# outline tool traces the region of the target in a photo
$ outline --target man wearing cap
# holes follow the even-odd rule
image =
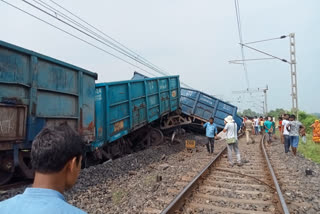
[[[227,146],[228,152],[228,160],[231,167],[235,164],[233,163],[232,158],[232,150],[234,150],[236,154],[238,166],[242,166],[238,144],[237,129],[237,125],[233,119],[234,118],[230,115],[224,119],[225,127],[222,131],[226,133]]]

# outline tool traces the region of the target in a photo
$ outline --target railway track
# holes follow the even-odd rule
[[[226,147],[189,183],[185,187],[171,202],[162,212],[162,214],[171,213],[258,213],[289,213],[288,209],[282,194],[276,177],[265,149],[264,140],[262,136],[260,143],[250,144],[241,144],[240,149],[242,157],[245,157],[244,165],[240,167],[237,166],[229,167],[226,154],[227,150]]]

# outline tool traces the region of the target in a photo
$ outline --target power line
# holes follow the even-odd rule
[[[94,29],[99,32],[119,45],[132,53],[143,59],[147,62],[149,63],[160,70],[162,70],[157,66],[152,63],[140,55],[124,45],[113,38],[89,23],[77,15],[72,12],[61,5],[52,0],[50,0],[51,2],[60,8],[64,10],[78,19]]]
[[[271,57],[282,61],[287,63],[292,64],[285,59],[282,59],[280,58],[265,52],[252,47],[244,44],[241,45],[244,46],[248,48],[256,51]]]
[[[90,29],[77,21],[71,18],[67,15],[55,8],[45,2],[41,0],[37,1],[38,0],[32,0],[37,3],[43,7],[53,12],[56,16],[55,16],[25,0],[21,0],[28,4],[34,7],[44,13],[58,20],[94,39],[120,53],[136,61],[145,66],[162,75],[170,75],[169,73],[162,70],[155,65],[150,62],[122,44],[117,41],[100,30],[79,17],[70,11],[64,8],[64,7],[53,1],[50,2],[52,2],[59,7],[63,9],[83,22],[97,31],[101,33],[112,40],[114,42],[109,41],[109,40]],[[57,17],[59,15],[63,17],[63,18],[67,20],[88,32],[92,35],[90,35],[75,27],[71,24],[64,21]],[[181,84],[186,86],[187,87],[192,88],[192,87],[186,84],[181,81]],[[114,44],[115,41],[119,45]],[[103,40],[104,42],[100,41],[99,39]],[[93,34],[97,39],[92,36]],[[105,42],[109,43],[107,44],[103,43]],[[124,47],[125,48],[121,48],[120,46]],[[118,50],[116,49],[120,49],[120,51]],[[134,55],[131,54],[133,53]]]
[[[120,53],[137,62],[138,62],[143,65],[163,75],[167,75],[166,74],[159,71],[158,71],[151,66],[143,62],[142,62],[134,57],[124,52],[119,50],[103,41],[100,40],[86,32],[80,29],[65,21],[55,16],[44,10],[29,2],[25,0],[21,0],[24,2],[35,8],[44,13],[54,18],[78,31],[95,40],[107,46]]]
[[[102,48],[87,41],[65,30],[56,26],[56,25],[50,23],[28,12],[8,2],[4,0],[0,0],[1,1],[14,8],[36,19],[51,26],[52,27],[61,31],[83,42],[104,52],[120,60],[145,72],[153,76],[155,76],[155,75],[144,69],[118,56],[113,54]]]
[[[282,35],[284,36],[273,38],[267,39],[250,42],[246,43],[243,44],[249,45],[247,44],[252,44],[257,43],[269,41],[281,39],[283,39],[287,37],[286,35]]]
[[[92,30],[82,24],[71,18],[62,12],[45,2],[41,0],[32,0],[37,3],[43,7],[51,11],[57,15],[59,15],[63,17],[74,24],[104,41],[116,48],[119,49],[137,60],[146,66],[145,64],[148,64],[148,67],[158,71],[163,75],[168,75],[168,73],[159,69],[153,64],[143,58],[139,55],[132,51],[128,48],[121,44],[124,48],[121,47],[113,42],[110,41]],[[91,25],[86,22],[85,23],[91,27],[93,25]],[[110,38],[115,41],[114,39],[109,36],[106,37]],[[82,20],[81,18],[77,16],[77,18]],[[63,7],[61,6],[59,5],[59,7]],[[98,30],[101,32],[103,31]],[[71,12],[68,10],[67,10],[67,11]],[[134,55],[131,54],[134,53]],[[96,29],[98,28],[93,28]]]
[[[242,44],[243,42],[242,29],[241,22],[240,9],[238,0],[235,0],[235,7],[237,22],[238,31],[240,43]],[[242,63],[245,72],[245,76],[248,89],[250,87],[248,75],[247,68],[247,66],[245,62]],[[245,60],[245,56],[243,46],[241,46],[241,52],[243,62]]]

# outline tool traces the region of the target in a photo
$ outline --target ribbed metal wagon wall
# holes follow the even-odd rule
[[[89,140],[94,140],[94,102],[96,74],[83,69],[49,57],[22,48],[2,41],[0,41],[0,146],[0,150],[7,150],[18,146],[20,148],[30,148],[31,142],[41,129],[45,126],[55,125],[65,121],[78,130]],[[23,142],[23,144],[15,144],[18,142]]]
[[[180,87],[179,76],[165,76],[167,77],[149,78],[137,80],[132,80],[119,82],[103,83],[96,84],[96,141],[93,145],[93,147],[99,147],[105,143],[109,143],[118,139],[158,119],[162,116],[179,109],[180,97]]]
[[[237,107],[216,98],[212,96],[196,90],[184,88],[181,88],[181,100],[180,98],[182,113],[183,113],[194,118],[203,121],[207,121],[210,117],[214,117],[214,123],[216,123],[219,128],[224,128],[224,118],[229,115],[233,116],[239,128],[240,128],[242,123],[242,119],[237,115]]]

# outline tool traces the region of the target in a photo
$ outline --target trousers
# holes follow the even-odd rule
[[[246,142],[249,143],[251,141],[253,144],[253,140],[251,135],[252,131],[251,130],[247,130],[245,131],[246,135]]]
[[[208,141],[206,145],[207,149],[207,150],[209,153],[213,153],[214,151],[214,138],[212,138],[208,137]]]
[[[288,135],[283,135],[284,137],[284,145],[285,153],[288,153],[290,148],[290,136]]]
[[[228,153],[228,160],[230,164],[233,164],[232,155],[232,151],[233,149],[235,153],[237,158],[237,162],[240,163],[241,163],[241,159],[239,150],[238,145],[238,140],[236,143],[230,144],[227,145]]]

